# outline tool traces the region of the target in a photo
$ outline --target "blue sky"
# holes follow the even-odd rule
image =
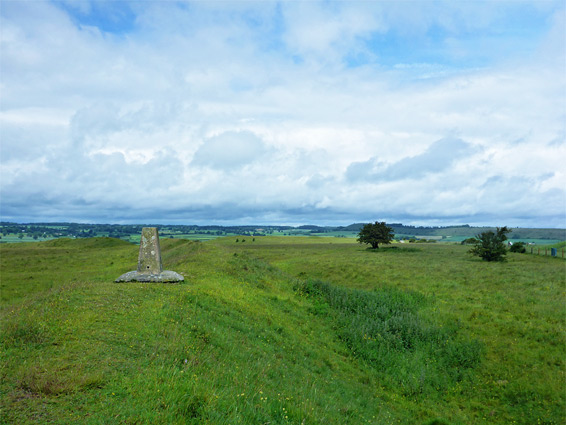
[[[0,111],[1,161],[0,181],[2,221],[71,221],[92,222],[335,224],[380,220],[422,225],[476,224],[566,228],[566,14],[564,1],[206,1],[1,1]]]

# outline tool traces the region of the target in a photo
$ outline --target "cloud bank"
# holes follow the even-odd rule
[[[377,219],[415,224],[478,224],[566,228],[566,80],[565,11],[563,2],[410,2],[343,2],[39,1],[35,2],[4,2],[0,11],[1,42],[0,179],[2,220],[103,222],[344,224]]]

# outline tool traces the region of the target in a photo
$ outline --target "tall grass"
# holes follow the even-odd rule
[[[390,388],[401,386],[404,395],[422,398],[439,397],[450,388],[464,380],[473,379],[472,369],[480,365],[483,349],[482,344],[476,340],[464,341],[457,335],[456,328],[437,326],[419,315],[418,311],[425,301],[424,297],[418,293],[402,292],[393,288],[386,288],[370,292],[339,287],[317,280],[305,280],[295,284],[295,290],[301,295],[312,299],[314,303],[313,314],[327,314],[330,309],[336,319],[340,338],[344,340],[354,355],[363,359],[378,371],[383,382]]]

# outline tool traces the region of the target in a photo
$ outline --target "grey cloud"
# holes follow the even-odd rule
[[[190,103],[171,101],[159,101],[154,100],[149,101],[130,103],[125,102],[121,104],[109,101],[97,101],[79,109],[73,116],[71,120],[71,135],[75,143],[83,141],[86,137],[102,137],[126,131],[137,131],[145,133],[152,133],[173,127],[187,128],[197,122],[200,117],[194,106]]]
[[[88,136],[97,135],[103,135],[120,130],[121,126],[118,118],[119,114],[119,109],[116,105],[108,103],[96,103],[86,107],[82,108],[75,113],[71,120],[70,126],[71,130],[71,136],[75,144],[80,143]]]
[[[27,215],[35,210],[38,217],[51,215],[57,212],[63,215],[74,210],[80,211],[87,216],[99,213],[89,210],[94,206],[95,210],[103,210],[107,209],[124,212],[141,206],[154,204],[167,205],[174,201],[176,196],[174,189],[180,185],[184,170],[182,162],[177,159],[175,151],[161,150],[155,154],[154,158],[144,164],[135,162],[129,164],[121,153],[87,155],[80,157],[75,154],[69,155],[54,155],[47,158],[44,167],[19,174],[8,184],[4,184],[2,190],[3,204],[3,214],[10,215],[19,210],[18,205],[26,205]]]
[[[307,186],[312,189],[318,189],[324,187],[326,184],[334,182],[335,180],[333,177],[327,176],[326,177],[320,174],[321,173],[316,173],[316,174],[309,178],[306,183]]]
[[[346,172],[346,178],[351,181],[375,180],[379,178],[379,175],[383,174],[383,172],[390,168],[385,162],[379,161],[379,159],[374,157],[367,161],[361,162],[355,162],[351,164],[348,168]]]
[[[566,145],[566,134],[563,134],[558,136],[546,144],[550,147],[555,147],[553,146],[559,147],[565,145]]]
[[[492,176],[487,179],[480,187],[481,189],[485,189],[495,186],[493,185],[498,185],[504,183],[505,181],[504,177],[499,175],[495,175],[497,176]]]
[[[146,163],[127,163],[121,153],[113,153],[109,155],[99,154],[93,155],[89,162],[89,171],[78,176],[83,180],[90,178],[94,180],[96,185],[102,184],[107,188],[109,183],[125,192],[130,191],[132,198],[137,197],[141,202],[149,193],[156,193],[165,199],[169,197],[161,195],[163,191],[179,184],[183,175],[183,163],[177,159],[175,152],[167,150],[162,150],[157,152],[153,158]]]
[[[529,134],[526,135],[521,137],[520,137],[510,142],[511,144],[515,146],[523,144],[528,143],[531,135]]]
[[[260,138],[250,131],[228,131],[218,135],[207,139],[194,155],[192,165],[202,166],[219,169],[235,169],[253,162],[268,152],[268,149]]]
[[[519,175],[495,175],[488,177],[480,187],[482,189],[495,189],[500,192],[513,196],[525,193],[525,188],[532,188],[541,183],[554,177],[557,173],[552,172],[542,173],[538,175],[527,177]]]
[[[43,157],[51,150],[59,145],[64,144],[65,136],[65,129],[57,126],[36,124],[28,125],[23,125],[15,123],[1,123],[1,143],[2,161],[19,160],[31,160]]]
[[[389,165],[374,157],[364,162],[357,162],[350,164],[346,172],[346,178],[351,181],[389,181],[405,179],[413,179],[422,177],[427,174],[435,173],[439,173],[447,169],[455,162],[460,159],[470,155],[477,151],[474,147],[460,139],[456,138],[446,138],[438,140],[434,143],[423,153],[419,155],[402,159]]]
[[[489,177],[481,186],[476,202],[482,212],[486,214],[488,209],[492,209],[494,214],[498,214],[503,218],[514,218],[524,222],[531,220],[535,216],[541,216],[535,227],[566,227],[566,215],[563,208],[566,203],[566,190],[556,187],[544,190],[542,184],[555,173],[544,173],[537,176],[528,177],[516,175],[512,176],[497,175]],[[561,210],[562,214],[555,214]]]

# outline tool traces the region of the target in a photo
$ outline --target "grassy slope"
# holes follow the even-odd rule
[[[165,267],[185,274],[186,283],[177,285],[115,284],[112,279],[136,266],[137,247],[114,240],[95,239],[0,246],[2,279],[1,421],[9,423],[82,423],[211,423],[216,424],[281,423],[351,423],[402,424],[425,423],[439,417],[452,424],[500,423],[553,424],[564,423],[565,396],[564,341],[565,262],[559,259],[515,254],[504,264],[485,263],[466,255],[466,247],[432,244],[370,252],[349,240],[329,238],[267,238],[236,244],[233,237],[204,243],[175,240],[161,240]],[[352,351],[341,332],[340,323],[325,302],[299,295],[293,288],[311,276],[331,283],[337,288],[348,287],[371,292],[380,287],[425,295],[420,314],[435,326],[455,328],[459,338],[478,340],[486,347],[481,365],[466,379],[449,385],[437,394],[407,392],[405,388],[385,383],[394,371],[380,370]]]

